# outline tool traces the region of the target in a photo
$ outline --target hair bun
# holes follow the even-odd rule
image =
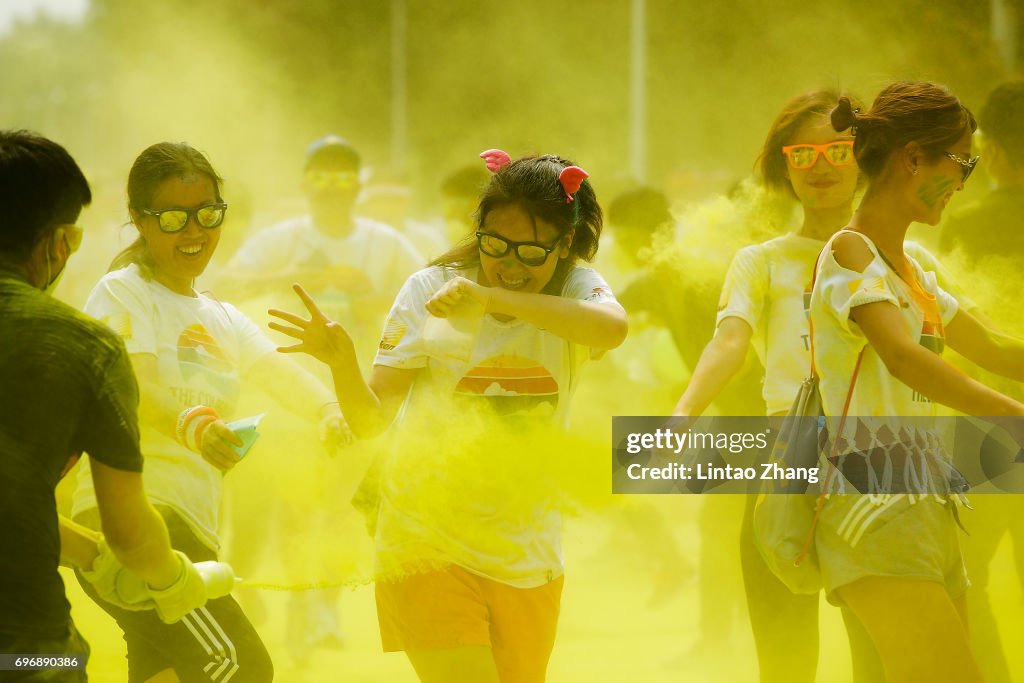
[[[830,116],[831,124],[836,131],[843,131],[852,128],[856,128],[858,124],[858,119],[857,112],[853,107],[849,97],[845,96],[841,96],[838,100],[837,104],[832,110]]]

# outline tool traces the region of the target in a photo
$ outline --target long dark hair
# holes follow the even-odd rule
[[[542,292],[559,295],[572,264],[579,260],[591,261],[596,254],[603,225],[603,216],[594,191],[588,180],[584,180],[570,203],[559,180],[559,175],[564,168],[574,165],[572,161],[550,154],[541,156],[529,156],[510,162],[493,175],[482,193],[477,211],[474,216],[477,229],[481,228],[489,212],[502,206],[517,205],[534,221],[539,219],[552,225],[558,230],[559,239],[573,234],[568,257],[559,261],[554,275]],[[480,255],[474,234],[470,234],[451,250],[431,261],[429,265],[465,269],[480,265]]]
[[[148,207],[160,185],[169,178],[200,173],[208,177],[213,184],[217,201],[222,201],[221,194],[222,179],[213,168],[208,159],[200,152],[186,143],[161,142],[150,146],[137,157],[130,170],[127,185],[128,208],[133,218]],[[108,272],[134,264],[138,265],[144,277],[152,278],[152,258],[144,238],[140,235],[134,242],[116,256],[110,264]]]

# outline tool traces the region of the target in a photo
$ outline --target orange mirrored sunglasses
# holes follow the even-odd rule
[[[795,144],[782,147],[782,152],[787,158],[790,167],[797,169],[804,169],[812,167],[817,162],[820,155],[824,155],[825,159],[833,166],[844,166],[853,163],[854,159],[853,148],[854,140],[841,140],[822,144]]]

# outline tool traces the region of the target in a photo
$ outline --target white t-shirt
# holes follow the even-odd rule
[[[200,404],[213,407],[226,422],[232,420],[239,397],[242,375],[263,356],[275,352],[275,345],[256,325],[234,307],[201,294],[195,297],[179,295],[153,280],[144,280],[137,266],[132,265],[105,275],[91,292],[84,311],[107,324],[124,339],[128,354],[149,354],[157,358],[160,386],[166,388],[167,396],[181,409]],[[198,455],[179,444],[170,434],[174,430],[156,430],[141,423],[141,439],[147,495],[152,502],[172,507],[189,525],[203,543],[216,551],[218,547],[218,517],[223,473]],[[83,459],[73,500],[73,515],[97,505],[88,463]]]
[[[443,227],[429,222],[410,219],[405,222],[402,233],[419,253],[428,259],[432,259],[439,256],[449,249],[449,245],[444,235]]]
[[[232,259],[229,267],[252,274],[264,274],[269,277],[295,269],[314,271],[333,269],[352,281],[365,280],[370,284],[367,290],[353,291],[339,285],[309,291],[324,314],[343,325],[357,343],[357,348],[371,348],[387,305],[409,275],[423,267],[425,260],[407,238],[391,227],[364,217],[355,217],[352,231],[346,237],[336,238],[324,234],[314,226],[311,216],[304,215],[283,221],[261,231],[245,242]],[[274,300],[277,306],[291,310],[296,302],[294,295],[285,287]],[[382,303],[375,311],[366,311],[367,296]]]
[[[424,303],[450,278],[460,274],[475,281],[477,272],[430,267],[413,275],[402,288],[387,319],[374,364],[419,370],[397,423],[394,449],[383,475],[377,533],[378,574],[383,575],[426,561],[451,562],[498,581],[518,587],[537,587],[561,575],[560,518],[555,505],[556,492],[539,483],[544,473],[522,463],[530,463],[530,436],[536,428],[540,445],[546,427],[566,425],[569,404],[581,365],[589,358],[589,350],[518,319],[502,322],[487,314],[454,324],[462,328],[463,349],[448,323],[427,314]],[[589,268],[573,267],[566,279],[561,296],[593,302],[613,302],[615,298],[601,276]]]
[[[720,299],[716,323],[720,325],[726,318],[735,317],[746,321],[753,331],[751,342],[765,372],[762,394],[769,414],[785,412],[789,409],[802,381],[808,376],[810,367],[806,306],[809,296],[813,263],[825,243],[791,233],[784,236],[741,249],[734,258],[728,270]]]
[[[364,217],[355,217],[353,230],[343,238],[335,238],[324,234],[314,226],[311,216],[305,215],[285,220],[261,231],[245,242],[232,259],[231,266],[254,272],[271,272],[300,267],[313,268],[344,265],[359,269],[379,288],[398,287],[409,274],[422,267],[423,258],[407,239],[392,227]]]
[[[888,302],[898,307],[909,332],[921,344],[940,355],[944,347],[944,328],[958,311],[958,302],[937,284],[934,273],[924,271],[915,258],[909,258],[919,286],[906,283],[885,263],[872,241],[862,233],[855,233],[866,243],[874,257],[862,273],[845,269],[836,262],[831,249],[831,239],[822,258],[810,304],[810,314],[814,324],[815,354],[825,414],[832,416],[841,415],[858,354],[867,343],[865,336],[850,318],[851,308],[875,302]],[[848,413],[857,416],[929,416],[935,414],[935,404],[892,376],[875,351],[867,345]]]
[[[807,319],[811,295],[812,269],[826,242],[790,233],[783,236],[741,249],[734,258],[728,270],[719,303],[716,326],[731,316],[748,322],[753,332],[751,342],[765,372],[762,394],[769,414],[785,413],[790,408],[802,382],[810,373],[809,329]],[[934,256],[915,242],[907,241],[904,245],[905,251],[926,272],[935,274],[948,287],[948,282]],[[957,294],[966,310],[973,306]]]

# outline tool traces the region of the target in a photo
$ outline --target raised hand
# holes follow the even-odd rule
[[[336,365],[355,361],[354,345],[351,338],[341,325],[327,318],[306,291],[299,284],[294,284],[293,289],[305,306],[311,317],[307,320],[298,315],[277,309],[269,309],[268,314],[284,321],[287,325],[273,321],[269,323],[269,327],[299,341],[297,344],[276,348],[281,353],[306,353],[329,365]]]
[[[426,303],[426,310],[435,317],[442,318],[447,318],[461,302],[473,302],[478,304],[486,311],[491,296],[490,289],[463,277],[456,277],[444,284]]]

